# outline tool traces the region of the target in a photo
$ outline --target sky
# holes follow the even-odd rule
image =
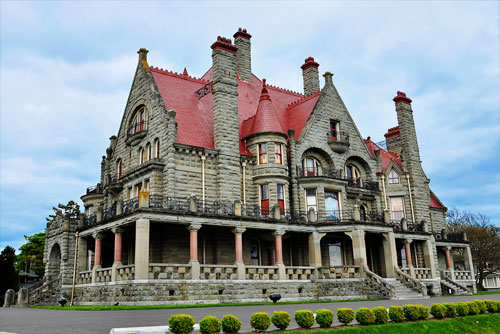
[[[24,236],[43,231],[53,206],[73,200],[79,201],[86,188],[99,182],[101,157],[109,143],[109,136],[117,134],[137,63],[137,49],[144,47],[149,50],[148,61],[150,65],[180,72],[186,67],[190,75],[201,77],[211,65],[211,45],[219,35],[230,38],[239,27],[246,28],[252,36],[252,70],[259,78],[267,78],[268,83],[296,91],[303,91],[301,67],[306,57],[313,56],[320,65],[320,73],[332,71],[334,83],[364,138],[370,136],[375,141],[381,141],[388,128],[398,125],[393,99],[399,89],[411,97],[424,172],[431,180],[431,189],[447,207],[485,214],[500,227],[500,1],[404,1],[400,2],[326,1],[183,2],[117,1],[1,1],[0,9],[0,248],[10,245],[17,248],[24,243]]]

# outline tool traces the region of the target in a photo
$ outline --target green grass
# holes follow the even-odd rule
[[[173,305],[175,304],[167,305],[120,305],[116,306],[108,305],[78,305],[61,307],[60,305],[40,306],[31,306],[31,308],[49,309],[58,310],[90,311],[129,310],[139,310],[162,309],[174,309],[195,308],[218,307],[252,306],[259,305],[273,305],[273,302],[248,302],[246,303],[228,303],[206,304],[189,304]],[[365,301],[376,301],[382,299],[352,299],[350,300],[323,300],[301,301],[287,301],[279,302],[275,305],[298,304],[332,303]]]
[[[500,294],[500,291],[479,291],[473,294],[474,295],[487,295],[496,294]],[[443,294],[442,296],[448,297],[453,296],[470,296],[467,294],[461,294],[453,295]],[[439,297],[441,296],[437,296],[435,297]]]
[[[402,333],[421,334],[427,333],[438,334],[492,334],[499,333],[500,329],[500,314],[484,314],[486,315],[470,316],[439,321],[434,320],[413,322],[392,324],[361,326],[342,329],[337,329],[310,331],[297,331],[286,333],[288,334],[297,333],[312,334],[316,333],[321,334],[335,334],[339,333],[352,334],[398,334]]]

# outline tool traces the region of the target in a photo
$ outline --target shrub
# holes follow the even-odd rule
[[[267,313],[263,312],[258,312],[251,315],[250,322],[251,327],[259,331],[267,330],[269,328],[270,324],[270,317]]]
[[[446,303],[441,304],[445,307],[446,311],[445,317],[455,317],[457,313],[457,309],[455,304],[450,302]]]
[[[469,314],[469,308],[467,304],[463,302],[458,302],[456,306],[456,310],[458,315],[463,316],[465,316]]]
[[[355,317],[358,322],[363,325],[369,325],[374,323],[375,321],[375,316],[372,310],[368,308],[364,307],[357,309]]]
[[[479,309],[479,313],[481,313],[481,314],[486,312],[487,311],[487,307],[484,301],[480,300],[474,300],[474,302],[475,302]]]
[[[314,323],[314,315],[312,311],[308,310],[299,310],[294,313],[294,318],[298,325],[302,328],[310,328]]]
[[[229,314],[228,315],[224,315],[222,319],[221,320],[222,330],[224,333],[233,334],[238,333],[238,332],[241,328],[241,322],[236,316]]]
[[[398,323],[403,321],[404,319],[404,312],[402,307],[400,306],[390,306],[389,309],[389,318],[390,318],[392,322],[394,322]]]
[[[468,315],[475,315],[479,314],[480,311],[478,305],[473,301],[468,301],[466,303],[469,309],[468,311]]]
[[[334,316],[333,312],[327,309],[321,309],[316,311],[316,322],[318,323],[321,328],[327,328],[331,326],[333,322]]]
[[[446,315],[446,308],[443,304],[437,303],[433,303],[431,306],[430,312],[433,316],[435,318],[440,319],[445,317]]]
[[[284,330],[290,325],[291,319],[290,315],[287,312],[283,311],[274,311],[273,315],[271,317],[271,321],[273,325],[282,330]]]
[[[404,315],[406,319],[411,321],[419,319],[419,312],[417,306],[418,305],[409,304],[403,306]]]
[[[378,307],[372,308],[375,318],[375,323],[378,324],[384,324],[388,322],[388,318],[389,318],[387,309],[384,307],[380,306]]]
[[[489,313],[494,313],[498,311],[497,307],[497,303],[495,301],[491,300],[484,300],[484,302],[486,306]]]
[[[419,319],[423,320],[428,319],[429,315],[429,308],[426,306],[418,304],[419,305],[416,305],[418,312],[418,319]]]
[[[199,324],[200,328],[200,333],[203,334],[218,334],[221,330],[221,323],[215,316],[211,316],[209,315],[202,319]]]
[[[353,321],[354,319],[354,313],[353,309],[349,308],[338,308],[337,311],[337,317],[339,321],[345,325],[346,325]]]
[[[194,329],[195,320],[194,319],[191,315],[183,314],[176,314],[178,315],[173,315],[169,318],[168,322],[169,326],[169,330],[175,334],[187,334],[191,333]]]

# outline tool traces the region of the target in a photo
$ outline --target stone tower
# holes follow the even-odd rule
[[[235,46],[237,47],[236,58],[236,66],[237,72],[242,80],[248,81],[252,81],[251,58],[251,42],[250,40],[252,36],[248,34],[246,29],[239,28],[237,32],[233,35],[234,39]]]
[[[236,53],[238,49],[230,40],[219,36],[216,42],[212,43],[213,77],[213,96],[214,130],[214,144],[219,153],[217,170],[218,172],[218,199],[224,201],[232,201],[241,199],[241,177],[239,143],[238,93],[237,90],[238,85],[236,73]]]

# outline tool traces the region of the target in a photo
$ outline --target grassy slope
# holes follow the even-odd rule
[[[362,326],[342,329],[330,330],[325,330],[297,332],[290,332],[286,334],[297,333],[312,334],[316,333],[321,334],[336,334],[340,333],[347,334],[398,334],[402,333],[421,334],[425,333],[440,334],[494,334],[500,332],[500,314],[485,314],[487,315],[470,316],[439,321],[433,320],[393,324]]]

